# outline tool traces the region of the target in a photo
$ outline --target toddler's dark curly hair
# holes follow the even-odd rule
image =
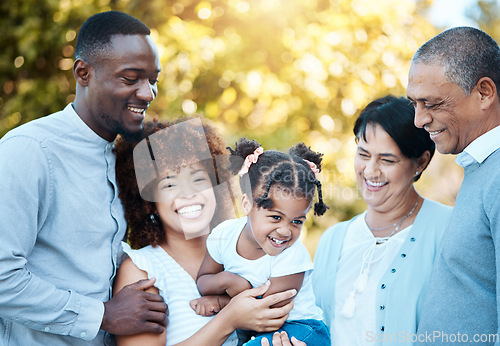
[[[210,152],[211,159],[198,162],[205,166],[214,187],[222,182],[230,184],[230,174],[224,161],[227,157],[227,152],[222,138],[214,127],[201,117],[183,117],[168,123],[155,120],[144,123],[143,137],[132,141],[119,137],[115,143],[116,163],[116,174],[120,198],[124,207],[127,224],[127,240],[133,249],[138,249],[150,245],[158,245],[166,241],[164,229],[157,213],[156,203],[141,198],[141,192],[154,187],[158,180],[154,180],[140,191],[137,181],[136,172],[134,168],[134,149],[145,137],[149,142],[150,136],[173,125],[193,119],[200,118],[203,131],[198,128],[183,127],[182,136],[169,128],[167,143],[173,144],[180,149],[175,151],[176,156],[167,156],[168,169],[177,169],[192,162],[196,157],[196,149],[192,145],[192,139],[204,136]],[[218,189],[214,189],[217,205],[215,214],[210,224],[211,229],[224,220],[234,217],[234,208],[231,200],[224,195]]]
[[[282,188],[290,193],[294,196],[307,198],[313,200],[316,188],[318,192],[318,201],[314,206],[314,211],[315,215],[323,215],[328,208],[323,201],[321,182],[316,178],[314,173],[309,165],[305,160],[312,162],[321,170],[322,154],[313,151],[303,143],[299,143],[288,150],[288,154],[274,150],[266,150],[259,156],[256,163],[251,164],[247,173],[240,177],[240,185],[242,192],[250,196],[255,196],[260,192],[262,195],[254,199],[258,207],[262,207],[268,209],[272,207],[273,203],[269,195],[270,190],[273,185]],[[252,153],[261,146],[257,141],[245,138],[241,138],[236,144],[234,150],[228,147],[231,153],[229,169],[236,175],[240,170],[246,157]]]

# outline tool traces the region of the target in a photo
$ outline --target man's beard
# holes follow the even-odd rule
[[[131,143],[139,142],[146,137],[143,126],[140,131],[136,132],[123,131],[125,130],[121,129],[118,133],[125,141]]]
[[[122,137],[126,141],[130,143],[138,142],[145,138],[144,126],[142,125],[140,130],[136,132],[132,132],[124,128],[121,123],[112,119],[105,115],[101,116],[110,128],[114,128],[114,132]]]

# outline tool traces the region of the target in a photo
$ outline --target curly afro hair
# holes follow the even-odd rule
[[[230,184],[230,174],[226,167],[227,152],[223,140],[214,127],[200,117],[183,117],[168,123],[155,120],[145,122],[143,134],[140,138],[132,141],[119,137],[115,143],[116,163],[116,174],[120,198],[124,207],[127,224],[127,240],[133,249],[138,249],[150,245],[156,246],[166,241],[165,232],[157,214],[157,208],[152,199],[143,198],[157,183],[159,177],[155,177],[145,186],[138,185],[137,172],[144,166],[142,162],[136,162],[134,168],[134,150],[142,140],[146,139],[149,147],[155,135],[166,137],[167,146],[174,144],[177,150],[170,150],[169,153],[177,153],[166,157],[154,157],[155,162],[162,162],[167,169],[175,169],[194,162],[199,162],[206,167],[214,187],[223,182]],[[214,189],[217,205],[216,212],[210,224],[212,229],[219,223],[234,216],[234,207],[230,200],[216,189]],[[209,159],[201,161],[197,159],[196,153],[197,149],[193,144],[192,138],[200,139],[202,135],[203,142],[208,144],[209,154]],[[182,137],[170,126],[200,118],[203,130],[193,127],[183,127]],[[168,128],[169,131],[159,132]]]

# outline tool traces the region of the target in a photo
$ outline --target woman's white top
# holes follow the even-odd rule
[[[335,316],[331,332],[332,338],[332,345],[369,345],[367,331],[376,331],[376,291],[380,281],[404,242],[412,225],[400,231],[381,244],[376,244],[376,239],[365,222],[366,211],[351,223],[345,237],[338,264],[335,287]]]
[[[201,297],[194,280],[162,247],[158,246],[155,247],[147,246],[138,250],[134,250],[126,243],[122,243],[124,251],[131,259],[136,266],[147,273],[149,278],[156,277],[155,285],[159,290],[160,294],[168,305],[169,312],[169,316],[166,333],[167,334],[166,343],[167,346],[176,344],[185,340],[193,335],[214,317],[198,316],[189,304],[190,301]],[[235,332],[224,342],[224,346],[237,345],[237,336]]]

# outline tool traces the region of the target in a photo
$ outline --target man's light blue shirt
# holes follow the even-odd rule
[[[458,339],[452,340],[453,335],[467,344],[482,344],[487,345],[498,344],[500,303],[498,297],[498,291],[500,276],[498,268],[500,248],[500,127],[496,127],[479,137],[468,145],[456,160],[464,169],[464,179],[455,200],[454,211],[443,237],[442,244],[433,272],[418,329],[418,344],[439,344],[454,345]]]
[[[117,270],[117,258],[122,255],[121,241],[125,233],[126,225],[116,183],[113,144],[98,136],[81,119],[70,104],[64,110],[25,124],[9,132],[0,141],[0,248],[0,345],[104,345],[104,332],[99,330],[104,312],[104,302],[111,298],[111,284]]]
[[[475,162],[481,163],[489,156],[499,148],[500,148],[500,126],[496,127],[477,138],[466,147],[463,152],[456,156],[456,163],[465,168]]]

